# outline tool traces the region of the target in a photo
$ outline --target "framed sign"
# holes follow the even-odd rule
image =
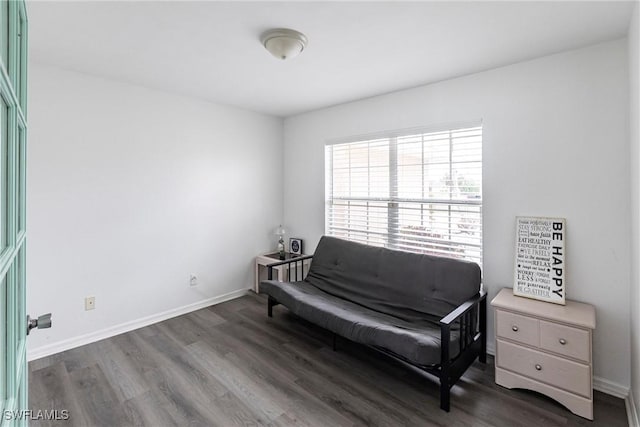
[[[516,240],[513,289],[514,295],[565,305],[566,283],[565,247],[566,223],[565,218],[524,217],[516,217]]]
[[[290,253],[293,255],[298,256],[302,254],[302,239],[296,238],[290,238]]]

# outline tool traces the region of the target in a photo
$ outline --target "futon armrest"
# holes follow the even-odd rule
[[[312,258],[315,255],[311,254],[309,255],[305,255],[281,261],[268,264],[266,267],[273,268],[271,267],[276,267],[287,264],[293,263]]]
[[[439,321],[441,331],[441,358],[440,365],[443,372],[449,372],[451,364],[451,354],[450,347],[451,325],[458,320],[460,329],[459,333],[460,353],[457,359],[466,360],[470,363],[476,356],[480,356],[480,361],[484,363],[486,360],[486,299],[487,293],[482,290],[471,298],[463,303]],[[447,374],[456,379],[465,371],[460,371]],[[478,343],[480,349],[473,351],[473,343]],[[476,324],[474,318],[478,314],[478,323]]]
[[[311,259],[313,256],[313,254],[292,258],[290,259],[272,263],[267,265],[268,271],[268,280],[273,280],[273,268],[285,265],[287,265],[290,273],[291,269],[291,264],[294,264],[294,268],[296,269],[295,278],[297,281],[299,275],[299,280],[304,280],[304,267],[305,261]],[[296,267],[299,262],[300,268]],[[289,278],[290,282],[291,280],[290,276]],[[300,272],[300,274],[297,273]]]
[[[482,290],[471,298],[463,303],[448,314],[439,321],[441,326],[450,326],[454,322],[461,317],[466,313],[472,309],[482,301],[485,300],[487,295],[486,291]]]

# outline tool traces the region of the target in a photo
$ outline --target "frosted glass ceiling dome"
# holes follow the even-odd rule
[[[280,28],[270,30],[264,33],[261,38],[262,43],[267,50],[276,58],[283,60],[296,57],[305,49],[308,41],[306,36],[300,32],[289,29]]]

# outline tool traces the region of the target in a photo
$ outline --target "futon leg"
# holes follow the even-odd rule
[[[278,303],[275,299],[270,296],[268,298],[268,317],[273,317],[272,314],[273,314],[272,312],[273,306],[278,305]]]
[[[450,370],[450,351],[449,347],[450,343],[450,324],[442,325],[441,323],[441,363],[439,375],[440,383],[440,408],[448,413],[450,409],[450,390],[451,386],[450,383],[451,379]]]
[[[480,323],[479,328],[481,336],[480,338],[481,342],[481,347],[479,357],[479,362],[486,364],[487,354],[486,340],[487,338],[487,327],[486,304],[486,298],[483,298],[480,302],[480,306],[479,321]]]
[[[448,377],[441,376],[440,381],[440,408],[448,413],[450,410],[450,387]]]

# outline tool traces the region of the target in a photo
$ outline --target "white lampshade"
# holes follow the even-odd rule
[[[262,35],[261,41],[265,48],[275,57],[283,60],[297,56],[303,51],[307,44],[307,39],[305,35],[297,31],[289,29],[274,29],[266,32]]]
[[[284,229],[282,225],[279,225],[275,230],[274,234],[280,236],[284,235],[286,234],[286,230]]]

